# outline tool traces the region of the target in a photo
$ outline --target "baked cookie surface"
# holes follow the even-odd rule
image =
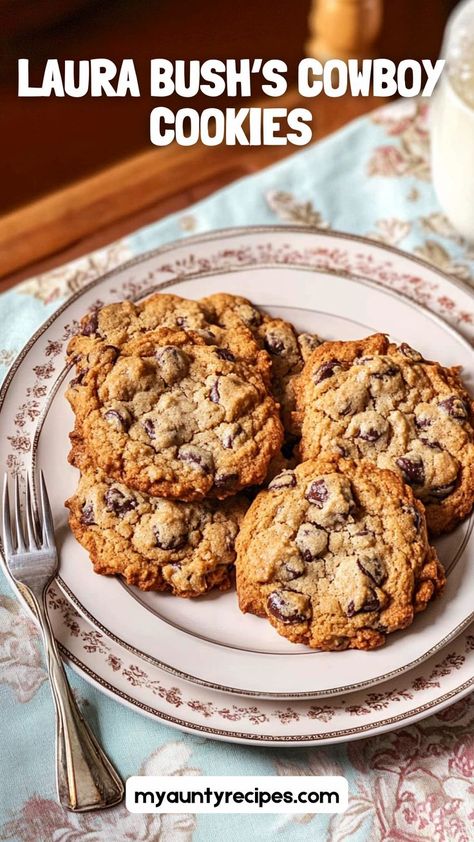
[[[227,349],[207,344],[199,335],[179,330],[162,328],[137,337],[122,345],[102,347],[97,359],[95,347],[80,364],[88,363],[67,391],[67,397],[76,415],[76,428],[71,437],[73,443],[72,458],[74,463],[75,444],[86,447],[92,463],[112,478],[134,489],[157,496],[170,497],[188,501],[210,496],[224,498],[250,485],[262,483],[270,461],[280,448],[283,432],[277,405],[267,389],[269,365],[268,355],[260,350],[253,360],[237,357]]]
[[[458,370],[424,360],[420,354],[404,343],[399,347],[390,344],[384,335],[378,334],[361,341],[324,343],[311,354],[296,384],[298,411],[302,429],[301,459],[309,459],[330,451],[351,459],[368,459],[381,468],[390,469],[403,478],[426,507],[428,527],[436,534],[450,530],[471,511],[474,503],[474,439],[472,403],[460,379]]]
[[[269,353],[272,363],[272,387],[274,395],[281,407],[282,420],[286,431],[291,434],[299,434],[299,426],[293,413],[295,409],[294,378],[302,371],[305,361],[316,347],[321,343],[317,336],[307,333],[298,334],[292,325],[282,319],[275,318],[261,311],[245,298],[225,293],[217,293],[199,301],[210,322],[214,321],[231,331],[241,324],[245,325],[252,333],[259,346]]]
[[[88,459],[77,452],[77,461],[83,471],[76,492],[66,503],[70,511],[70,526],[75,537],[89,551],[95,572],[108,575],[119,574],[127,583],[145,590],[169,591],[181,597],[197,597],[214,588],[226,590],[232,585],[235,554],[235,539],[248,502],[240,496],[223,501],[203,501],[188,503],[153,497],[132,490],[110,479],[99,469],[92,467]]]
[[[294,642],[325,650],[353,648],[372,649],[384,643],[386,634],[410,625],[416,612],[423,610],[429,601],[443,586],[445,578],[434,549],[429,546],[423,507],[400,478],[391,472],[378,469],[370,463],[323,457],[299,464],[294,470],[285,470],[271,481],[266,491],[260,492],[245,516],[237,541],[237,589],[241,610],[267,618],[280,634]]]
[[[106,345],[121,348],[133,339],[160,328],[180,329],[197,333],[206,343],[226,348],[238,356],[253,358],[260,348],[250,329],[241,321],[235,320],[232,333],[219,323],[217,313],[213,314],[197,301],[185,299],[173,294],[156,293],[137,303],[127,300],[106,305],[89,313],[81,320],[77,334],[70,340],[67,353],[69,359],[78,364],[83,356],[99,355]]]

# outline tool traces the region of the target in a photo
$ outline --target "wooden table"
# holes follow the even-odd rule
[[[143,152],[0,218],[0,292],[22,279],[50,269],[112,241],[138,228],[184,208],[236,179],[258,170],[294,152],[295,146],[259,147],[181,147],[174,145]],[[321,139],[346,123],[384,103],[379,99],[346,97],[339,99],[319,97],[315,100],[302,100],[295,90],[271,105],[281,105],[289,109],[299,105],[313,110],[313,135],[315,140]]]

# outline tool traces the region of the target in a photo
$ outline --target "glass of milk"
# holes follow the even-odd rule
[[[442,56],[447,61],[433,98],[431,118],[432,172],[434,186],[440,203],[447,217],[458,233],[468,240],[474,241],[474,0],[466,0],[456,7],[449,20],[445,34]]]

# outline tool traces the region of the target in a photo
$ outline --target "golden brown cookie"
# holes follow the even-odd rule
[[[241,610],[267,618],[280,634],[294,642],[325,650],[370,649],[383,645],[387,634],[410,625],[416,612],[424,610],[428,602],[443,586],[445,578],[434,549],[429,546],[423,507],[403,481],[392,472],[379,469],[369,462],[320,457],[300,464],[293,470],[285,470],[271,481],[267,490],[259,493],[246,514],[237,541],[237,589]]]
[[[77,539],[90,553],[95,572],[108,575],[119,574],[127,583],[145,590],[169,591],[181,597],[197,597],[214,588],[226,590],[232,585],[235,554],[235,539],[248,503],[242,495],[222,501],[203,501],[187,503],[142,494],[110,479],[99,469],[92,467],[86,454],[79,447],[76,452],[76,462],[81,466],[81,477],[76,492],[65,504],[70,510],[70,527]]]
[[[74,442],[83,442],[93,463],[112,478],[136,490],[157,496],[170,497],[188,501],[201,499],[206,496],[225,498],[250,485],[259,484],[264,480],[270,462],[281,446],[283,434],[277,405],[267,389],[269,362],[267,353],[259,350],[254,359],[239,358],[226,348],[207,344],[199,335],[163,327],[155,331],[147,331],[121,346],[104,346],[96,357],[95,349],[81,359],[81,372],[68,389],[67,396],[76,415],[76,429],[72,436],[74,461]]]
[[[326,342],[312,353],[296,383],[298,412],[302,430],[301,453],[303,460],[332,452],[353,459],[367,458],[379,467],[393,470],[411,486],[416,496],[425,504],[429,529],[436,534],[448,531],[469,514],[474,504],[474,450],[473,405],[456,368],[444,368],[439,363],[427,361],[416,351],[404,343],[398,347],[390,343],[385,335],[378,334],[359,341],[347,342]]]

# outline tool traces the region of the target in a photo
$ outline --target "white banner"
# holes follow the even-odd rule
[[[311,776],[189,776],[133,776],[126,781],[126,808],[133,813],[339,813],[344,811],[348,804],[348,781],[342,776],[321,777]]]

